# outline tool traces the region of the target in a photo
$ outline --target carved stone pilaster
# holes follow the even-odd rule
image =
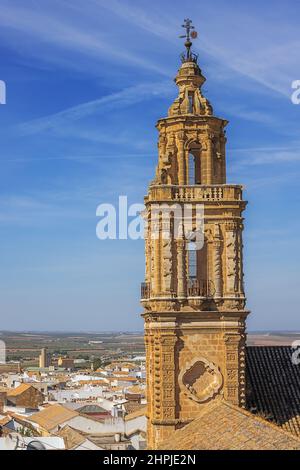
[[[177,155],[178,159],[177,163],[178,169],[178,185],[182,185],[186,184],[186,169],[185,154],[185,150],[184,146],[185,136],[184,132],[178,132],[176,136],[177,138]]]
[[[226,375],[225,398],[230,402],[239,406],[245,406],[245,336],[244,331],[240,332],[232,333],[226,333],[225,336],[226,360]]]
[[[161,353],[160,342],[160,338],[158,334],[154,335],[153,354],[154,361],[153,368],[153,390],[152,401],[154,397],[153,406],[153,415],[154,419],[160,419],[161,413],[161,396],[160,392],[161,374],[161,364],[160,359]]]
[[[172,291],[172,283],[173,267],[172,244],[172,235],[171,230],[170,223],[163,223],[162,234],[162,246],[163,266],[162,273],[163,285],[163,289],[165,294],[170,294]]]
[[[205,179],[204,183],[209,185],[212,184],[213,174],[213,134],[208,133],[206,137],[207,148],[206,155],[206,172]]]
[[[226,334],[225,337],[226,368],[225,383],[225,389],[224,394],[227,401],[236,405],[239,405],[239,370],[240,366],[239,361],[239,348],[240,336],[236,334]]]
[[[158,146],[159,153],[159,157],[163,162],[165,158],[166,150],[167,138],[165,132],[164,134],[160,133],[159,137]]]
[[[158,331],[154,334],[153,349],[152,354],[154,358],[152,376],[152,391],[154,399],[152,402],[153,407],[152,410],[152,419],[160,424],[167,423],[175,420],[176,416],[175,385],[175,348],[177,340],[176,334],[171,332],[167,334]]]
[[[177,339],[174,331],[169,334],[162,334],[161,339],[161,346],[162,350],[161,363],[162,383],[164,384],[164,387],[162,395],[162,404],[161,417],[163,421],[167,423],[176,419],[176,396],[175,363],[175,350]]]
[[[222,242],[221,237],[220,226],[217,224],[215,227],[215,233],[213,245],[214,247],[214,276],[215,292],[215,296],[217,297],[221,297],[222,295],[222,258],[221,254],[222,250]]]
[[[221,162],[221,179],[220,183],[225,184],[226,184],[226,142],[227,140],[224,134],[220,136],[220,144]]]
[[[151,219],[151,291],[155,295],[159,294],[160,286],[160,274],[161,270],[160,255],[160,238],[161,222],[160,217],[156,216]]]
[[[145,222],[145,229],[144,233],[145,245],[145,281],[150,283],[151,279],[151,233],[150,220],[150,216],[148,212],[144,214]]]
[[[177,286],[177,297],[186,297],[186,255],[185,242],[183,232],[183,228],[181,224],[178,233],[178,237],[176,241],[177,253],[177,277],[178,281]]]
[[[239,280],[239,274],[238,261],[239,255],[238,255],[237,232],[237,227],[235,223],[226,223],[226,268],[227,272],[226,281],[226,290],[227,294],[235,294],[238,292]]]
[[[238,250],[238,266],[239,286],[239,291],[243,296],[244,294],[244,282],[243,261],[243,239],[242,234],[243,228],[243,224],[239,224],[238,235],[237,233],[238,240],[237,238]]]
[[[145,329],[145,333],[144,340],[145,344],[146,360],[147,364],[146,381],[147,385],[146,389],[147,409],[147,415],[151,417],[152,407],[152,403],[151,396],[152,398],[153,380],[153,337],[150,332]]]

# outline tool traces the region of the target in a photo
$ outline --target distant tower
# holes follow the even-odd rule
[[[159,120],[156,126],[159,132],[158,149],[159,156],[155,179],[149,186],[148,194],[145,198],[147,227],[145,245],[146,270],[145,281],[142,285],[142,304],[144,308],[146,355],[147,355],[148,447],[155,448],[173,432],[195,418],[203,405],[211,400],[222,399],[242,407],[245,402],[245,322],[247,315],[243,282],[242,234],[243,226],[242,213],[247,203],[242,199],[242,186],[226,184],[225,134],[226,120],[215,117],[209,101],[202,94],[201,87],[205,81],[197,62],[197,56],[191,52],[191,37],[197,37],[190,20],[185,20],[186,36],[186,51],[182,56],[182,64],[175,79],[180,93],[169,109],[168,116]],[[197,242],[196,207],[204,208],[204,245],[200,248]],[[178,205],[183,210],[186,204],[192,205],[192,215],[179,224],[178,234],[173,231],[178,221]],[[158,211],[163,203],[172,219],[166,222],[163,210]],[[168,239],[165,235],[171,226],[171,235]]]
[[[42,348],[41,351],[41,353],[39,357],[39,367],[42,368],[48,368],[51,364],[51,354],[47,352],[47,348]]]

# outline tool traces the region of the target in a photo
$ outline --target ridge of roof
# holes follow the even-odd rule
[[[24,392],[25,391],[31,388],[33,388],[36,390],[37,390],[32,384],[22,383],[17,387],[9,390],[7,395],[9,396],[7,397],[13,396],[17,396]]]

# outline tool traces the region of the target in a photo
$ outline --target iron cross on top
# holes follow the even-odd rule
[[[186,33],[185,35],[181,35],[180,38],[184,38],[186,39],[185,46],[187,50],[187,57],[189,60],[190,56],[190,50],[192,45],[191,38],[194,39],[198,38],[197,37],[197,33],[198,32],[194,31],[194,27],[192,24],[192,19],[191,21],[188,17],[187,19],[184,19],[184,24],[181,26],[186,29]]]
[[[186,34],[179,37],[182,38],[186,38],[188,43],[190,41],[190,37],[194,39],[197,37],[197,32],[195,31],[190,32],[192,31],[190,30],[194,30],[194,26],[192,26],[192,19],[191,21],[189,18],[185,19],[184,20],[184,24],[181,26],[186,29]]]

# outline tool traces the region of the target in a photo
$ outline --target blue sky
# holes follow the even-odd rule
[[[143,241],[101,241],[96,238],[96,207],[103,202],[116,202],[119,195],[128,195],[129,203],[141,202],[157,165],[155,120],[164,116],[177,91],[173,80],[179,65],[179,56],[183,48],[179,37],[183,18],[191,16],[199,34],[193,48],[199,55],[199,63],[207,80],[203,90],[214,106],[215,114],[230,121],[227,132],[228,182],[245,184],[245,198],[249,201],[245,217],[245,276],[248,305],[252,312],[248,322],[249,330],[268,329],[300,330],[298,299],[300,264],[299,248],[300,107],[291,103],[291,82],[300,78],[299,59],[300,42],[299,33],[300,4],[296,1],[248,2],[233,0],[222,1],[136,0],[26,0],[0,0],[0,78],[7,84],[7,104],[0,106],[1,163],[0,180],[0,248],[1,252],[0,291],[1,329],[36,330],[141,330],[139,290],[144,271]]]

